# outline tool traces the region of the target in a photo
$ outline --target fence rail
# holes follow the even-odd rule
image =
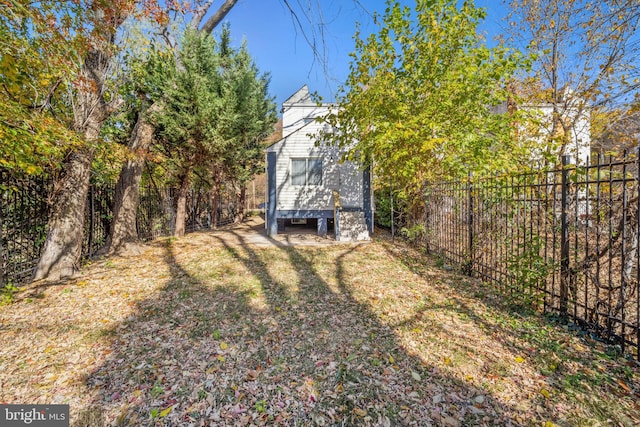
[[[545,311],[558,313],[587,328],[639,359],[638,348],[640,344],[640,302],[638,286],[640,275],[640,259],[637,252],[640,244],[638,181],[639,159],[626,155],[621,159],[600,157],[590,164],[583,166],[572,165],[567,157],[563,158],[563,166],[554,170],[544,170],[507,177],[494,177],[429,184],[426,191],[426,249],[462,266],[467,273],[494,283],[516,303],[532,304]]]
[[[50,212],[50,198],[53,188],[52,182],[46,179],[29,177],[17,177],[5,170],[0,169],[0,290],[8,284],[19,285],[29,281],[36,266],[47,234],[47,223]],[[173,234],[175,223],[175,191],[170,188],[158,188],[151,183],[141,188],[136,227],[139,238],[144,241]],[[82,258],[89,258],[102,248],[106,241],[113,214],[114,186],[104,185],[91,185],[86,205],[82,251]],[[203,189],[190,191],[187,198],[187,208],[186,231],[192,231],[212,228],[212,218],[217,217],[217,226],[228,224],[234,221],[237,213],[235,191],[231,188],[218,194],[219,206],[216,216],[212,215],[212,201],[209,193]]]

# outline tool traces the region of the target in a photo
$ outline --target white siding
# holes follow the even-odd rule
[[[363,174],[360,168],[353,162],[345,162],[339,165],[338,165],[339,189],[342,207],[346,208],[355,207],[363,207]]]
[[[309,135],[315,135],[325,125],[315,122],[311,122],[267,149],[277,153],[276,167],[277,199],[277,210],[334,210],[334,190],[339,191],[342,207],[363,207],[363,200],[362,171],[354,164],[350,162],[338,163],[340,156],[337,148],[324,145],[316,146],[316,138]],[[322,186],[307,186],[291,185],[291,158],[309,158],[323,158],[323,167]]]
[[[327,110],[326,105],[319,105],[313,101],[309,92],[307,85],[305,85],[284,102],[282,111],[283,115],[283,137],[286,137],[307,124],[314,120],[314,118],[320,115],[326,114]]]
[[[573,126],[569,129],[570,135],[570,142],[566,148],[566,154],[570,155],[580,164],[585,164],[590,154],[590,111],[587,109],[581,110],[577,108],[568,108],[563,112],[564,118]],[[525,138],[533,141],[541,147],[541,151],[545,151],[545,142],[548,136],[552,131],[552,124],[553,106],[549,104],[541,105],[527,105],[519,107],[528,114],[531,122],[527,127],[523,129]],[[541,157],[534,152],[534,157]]]
[[[283,137],[287,136],[314,120],[314,118],[325,113],[326,113],[326,108],[319,107],[315,104],[311,104],[309,105],[302,105],[284,110],[283,115]]]

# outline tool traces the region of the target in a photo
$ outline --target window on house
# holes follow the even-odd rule
[[[322,185],[322,159],[316,158],[299,158],[297,159],[291,159],[291,181],[292,185]]]

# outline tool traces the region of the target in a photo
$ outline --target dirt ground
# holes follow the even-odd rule
[[[212,233],[216,237],[225,241],[230,244],[249,244],[256,247],[275,247],[298,246],[324,247],[339,244],[337,245],[361,244],[367,242],[337,242],[330,231],[326,237],[317,236],[316,230],[310,227],[300,226],[288,227],[285,232],[272,237],[267,236],[263,217],[257,215],[248,218],[245,222],[231,225],[223,227]]]

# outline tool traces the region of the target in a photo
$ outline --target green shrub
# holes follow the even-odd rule
[[[0,305],[6,305],[11,304],[14,300],[14,296],[19,290],[18,288],[10,283],[9,283],[3,287],[0,291]]]

